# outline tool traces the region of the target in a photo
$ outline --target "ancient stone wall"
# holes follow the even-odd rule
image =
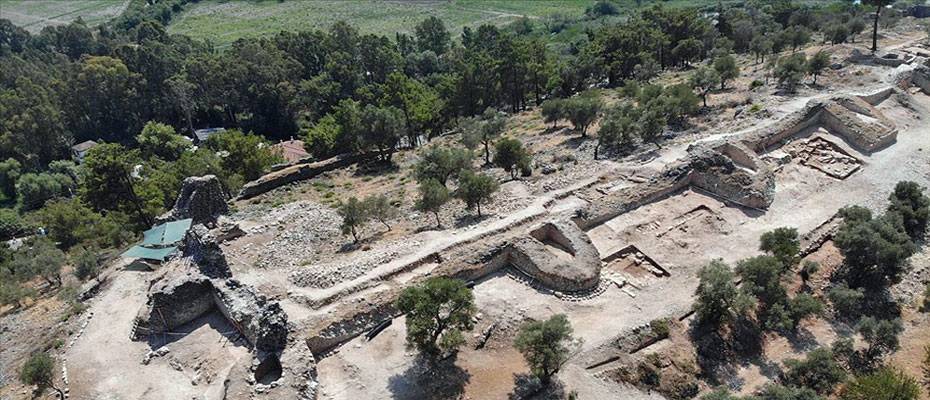
[[[213,294],[217,307],[226,318],[233,323],[254,347],[262,351],[278,351],[286,347],[288,331],[287,315],[277,302],[270,301],[263,296],[257,294],[250,288],[234,280],[230,279],[222,282],[217,282]]]
[[[921,89],[925,94],[930,95],[930,67],[924,65],[918,67],[912,71],[908,80],[910,84],[917,87]]]
[[[400,314],[392,301],[387,301],[376,304],[369,303],[363,310],[344,319],[339,319],[321,328],[313,330],[313,334],[307,338],[306,343],[308,347],[314,355],[323,354],[343,343],[373,328],[381,322],[385,320],[394,318]]]
[[[194,278],[187,276],[159,281],[152,289],[147,303],[136,317],[136,327],[132,334],[135,338],[140,339],[152,334],[167,332],[196,319],[214,308],[213,290],[211,282],[206,277]]]
[[[324,172],[345,167],[350,165],[358,161],[359,157],[352,155],[344,155],[317,162],[293,165],[277,171],[271,172],[253,181],[247,183],[243,186],[238,195],[237,199],[247,199],[262,194],[279,187],[295,182],[312,178]]]
[[[589,230],[617,216],[685,189],[690,183],[690,175],[691,169],[687,163],[679,161],[666,170],[662,176],[656,177],[645,183],[621,189],[578,210],[573,220],[582,230]]]
[[[790,114],[781,120],[771,125],[743,135],[739,140],[745,145],[757,153],[764,153],[767,149],[776,145],[818,124],[820,115],[823,109],[823,103],[818,100],[811,100],[806,104],[804,108],[796,112]]]
[[[186,234],[181,246],[182,253],[187,257],[189,257],[198,268],[203,275],[212,278],[227,278],[231,276],[227,261],[216,237],[202,225],[194,225]]]
[[[863,152],[870,153],[881,149],[893,143],[896,139],[897,131],[891,121],[885,121],[884,117],[878,118],[871,117],[876,121],[872,122],[866,121],[857,115],[868,115],[856,112],[835,102],[826,105],[820,119],[821,124],[830,132],[842,137]],[[872,107],[860,99],[858,103],[849,102],[851,108],[853,104],[857,107],[867,106]],[[880,116],[876,109],[871,115]]]
[[[774,199],[774,174],[763,164],[750,161],[750,165],[756,165],[758,170],[753,172],[738,168],[731,158],[714,150],[707,150],[695,156],[692,163],[693,171],[689,179],[692,185],[740,205],[758,209],[767,209]]]
[[[568,292],[586,290],[597,286],[600,276],[601,264],[599,255],[587,235],[576,226],[567,222],[551,221],[534,230],[530,237],[517,239],[506,252],[508,263],[528,276],[537,280],[550,289]]]

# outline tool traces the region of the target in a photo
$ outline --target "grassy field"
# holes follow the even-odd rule
[[[175,17],[169,27],[169,32],[186,34],[196,38],[208,39],[220,46],[225,46],[239,38],[270,35],[282,30],[325,29],[338,20],[344,20],[357,26],[361,32],[391,35],[395,32],[410,32],[416,23],[429,16],[437,16],[445,21],[447,27],[456,37],[464,26],[475,26],[485,23],[502,25],[525,15],[531,18],[538,18],[557,13],[575,16],[581,15],[595,0],[441,0],[430,1],[342,0],[256,0],[238,1],[204,0],[198,3],[187,6],[185,11]]]
[[[22,27],[33,33],[40,31],[45,26],[66,24],[80,17],[90,25],[97,25],[120,14],[124,9],[129,0],[0,0],[0,18],[11,20],[14,24]]]

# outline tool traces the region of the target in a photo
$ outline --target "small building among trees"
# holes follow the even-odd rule
[[[73,159],[78,163],[82,162],[84,157],[87,153],[91,149],[98,145],[98,143],[92,140],[87,140],[71,147],[71,151]]]

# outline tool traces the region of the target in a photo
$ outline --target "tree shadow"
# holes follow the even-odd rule
[[[454,226],[456,228],[462,228],[480,223],[490,218],[492,216],[488,214],[482,214],[480,217],[476,214],[470,214],[470,213],[459,217],[455,219]]]
[[[464,393],[465,385],[469,382],[471,375],[466,371],[455,364],[457,357],[454,355],[438,361],[432,361],[422,356],[418,355],[411,366],[401,374],[396,375],[389,378],[388,387],[392,394],[392,399],[407,400],[453,399],[461,397]]]
[[[370,160],[368,161],[360,161],[357,165],[357,167],[353,175],[357,177],[365,176],[370,177],[376,177],[398,172],[400,171],[400,167],[392,161],[387,162],[380,160]]]
[[[820,342],[817,342],[816,337],[808,328],[801,327],[794,331],[783,332],[783,336],[786,338],[793,349],[798,352],[806,352],[814,349],[820,346]]]
[[[779,364],[766,357],[755,357],[744,364],[747,365],[754,365],[759,367],[760,374],[772,380],[776,379],[782,375],[783,371]]]
[[[514,374],[514,388],[512,392],[508,394],[507,400],[558,400],[565,399],[567,394],[563,383],[557,379],[553,379],[548,385],[544,386],[542,383],[535,375],[527,373]]]
[[[731,387],[737,387],[742,384],[738,374],[738,366],[747,364],[751,360],[765,360],[764,353],[762,331],[756,322],[746,317],[740,317],[730,323],[728,329],[716,329],[712,326],[694,321],[690,330],[691,340],[695,347],[697,361],[704,379],[712,386],[717,386],[725,384]]]
[[[345,253],[349,253],[358,250],[365,250],[370,249],[371,244],[381,239],[388,231],[386,230],[382,230],[360,238],[358,242],[349,241],[345,243],[336,250],[336,253],[340,254]]]
[[[592,138],[589,134],[585,137],[581,137],[578,131],[576,136],[573,136],[565,140],[559,144],[559,146],[573,150],[578,150],[583,144],[589,140],[592,140]],[[575,134],[576,132],[572,130],[573,131],[567,131]]]

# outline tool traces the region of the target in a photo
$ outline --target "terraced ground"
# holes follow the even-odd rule
[[[124,11],[130,0],[1,0],[0,5],[0,19],[8,19],[14,24],[22,27],[33,33],[39,32],[43,27],[66,24],[80,17],[91,26],[100,24],[120,14]]]

